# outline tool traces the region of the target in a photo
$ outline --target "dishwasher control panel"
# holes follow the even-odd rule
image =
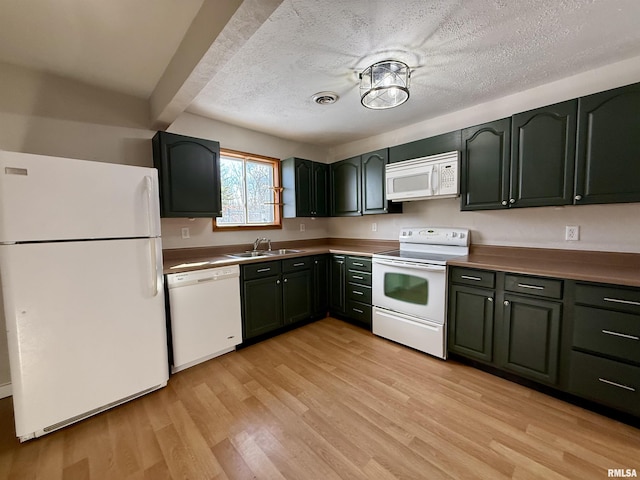
[[[167,284],[168,288],[172,288],[211,281],[221,280],[227,278],[239,277],[239,265],[230,265],[228,266],[180,273],[168,274],[167,277]]]

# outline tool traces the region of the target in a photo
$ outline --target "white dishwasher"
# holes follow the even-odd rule
[[[239,265],[232,265],[223,267],[167,275],[173,354],[172,374],[233,350],[242,340],[241,309],[239,274]]]

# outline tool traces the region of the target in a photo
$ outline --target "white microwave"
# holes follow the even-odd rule
[[[386,166],[386,199],[397,202],[422,200],[436,198],[446,198],[459,196],[459,151],[453,151],[445,153],[388,164]]]

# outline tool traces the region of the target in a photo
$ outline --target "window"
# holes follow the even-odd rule
[[[214,230],[252,229],[268,229],[281,228],[280,199],[279,160],[272,158],[240,152],[221,149],[220,156],[221,187],[222,199],[222,217],[215,218],[213,224]]]

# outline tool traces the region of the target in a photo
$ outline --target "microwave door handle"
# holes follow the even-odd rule
[[[430,189],[432,194],[436,194],[436,174],[435,176],[436,171],[436,167],[435,165],[431,165],[430,180]]]

